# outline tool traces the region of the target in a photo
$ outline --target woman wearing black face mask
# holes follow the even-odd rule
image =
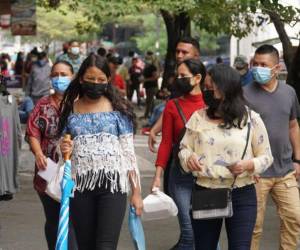
[[[247,109],[242,90],[239,73],[229,66],[220,64],[215,66],[211,69],[203,90],[203,96],[208,107],[207,109],[196,111],[186,125],[186,132],[181,142],[179,156],[182,167],[188,173],[192,173],[197,178],[194,188],[198,192],[210,192],[210,196],[220,200],[215,191],[221,188],[227,189],[232,188],[231,196],[233,216],[226,217],[225,221],[228,238],[228,250],[243,250],[250,249],[252,235],[256,219],[257,202],[254,184],[254,177],[264,171],[272,164],[273,158],[271,152],[267,131],[262,120],[258,114]],[[195,239],[195,250],[216,249],[223,221],[222,217],[215,219],[200,218],[192,212],[192,222]],[[194,201],[205,205],[212,204],[203,200]]]
[[[152,188],[160,188],[161,176],[165,170],[169,170],[169,183],[168,188],[169,194],[174,200],[179,210],[178,217],[180,228],[180,238],[176,246],[172,248],[177,250],[194,249],[193,234],[191,222],[189,214],[190,201],[192,189],[192,175],[185,175],[181,172],[178,160],[178,144],[182,137],[185,123],[181,117],[177,107],[176,106],[176,101],[183,115],[186,120],[188,120],[194,111],[205,107],[200,88],[200,84],[204,81],[206,74],[205,68],[201,61],[196,59],[188,59],[178,65],[175,87],[183,94],[180,98],[170,100],[166,105],[163,115],[162,140],[158,152],[156,163],[156,172],[153,181]]]
[[[126,209],[127,193],[130,186],[132,190],[131,203],[135,208],[137,216],[142,214],[142,201],[140,193],[140,183],[133,143],[133,128],[134,114],[130,105],[110,83],[110,73],[108,65],[104,58],[93,54],[84,60],[75,78],[66,91],[62,102],[58,133],[59,137],[65,131],[71,135],[73,141],[63,140],[61,146],[62,153],[72,153],[72,166],[75,182],[75,190],[74,197],[70,202],[70,210],[78,244],[79,250],[110,249],[117,249],[117,245],[122,223]]]

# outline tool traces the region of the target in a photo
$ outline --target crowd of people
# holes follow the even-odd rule
[[[300,132],[298,122],[300,111],[298,99],[293,88],[277,79],[280,68],[278,50],[271,45],[262,45],[256,50],[250,65],[246,56],[238,56],[231,67],[218,59],[216,65],[207,69],[201,61],[201,53],[198,41],[190,37],[183,37],[176,44],[176,71],[167,79],[168,85],[159,89],[159,78],[162,74],[162,66],[153,52],[148,51],[143,59],[131,51],[125,61],[114,51],[108,51],[102,47],[95,53],[90,53],[85,59],[80,52],[80,44],[76,41],[65,44],[63,53],[59,55],[54,63],[49,60],[45,51],[31,51],[24,63],[15,63],[15,71],[23,74],[26,97],[19,106],[20,122],[27,123],[26,139],[35,158],[34,187],[42,203],[45,215],[45,234],[49,250],[55,249],[59,217],[59,203],[45,193],[47,182],[36,173],[47,168],[47,157],[58,163],[61,154],[72,154],[72,176],[75,182],[74,195],[70,202],[71,219],[69,234],[69,249],[90,250],[117,249],[120,232],[126,209],[127,195],[131,189],[130,203],[135,207],[136,215],[141,216],[143,209],[140,175],[134,149],[133,139],[136,128],[135,108],[132,101],[135,94],[138,109],[142,108],[143,88],[146,96],[143,119],[148,120],[141,132],[149,136],[149,150],[157,154],[151,190],[161,189],[172,198],[177,206],[180,237],[171,250],[211,250],[220,249],[219,240],[223,221],[225,221],[229,250],[255,250],[259,248],[267,200],[269,192],[276,205],[280,219],[280,250],[296,250],[299,243],[300,233],[300,200],[297,180],[300,176]],[[194,192],[221,190],[230,189],[231,214],[227,216],[205,219],[193,215]],[[162,137],[157,153],[155,146],[159,132]],[[71,134],[71,139],[61,139],[64,134]],[[7,70],[4,65],[3,76]]]

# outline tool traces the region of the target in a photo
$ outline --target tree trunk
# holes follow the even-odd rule
[[[180,37],[185,36],[191,36],[191,22],[189,17],[187,13],[183,12],[178,14],[171,13],[164,10],[160,11],[166,26],[168,43],[167,49],[167,53],[165,59],[165,63],[163,77],[162,88],[168,86],[168,79],[174,74],[176,67],[176,44]]]
[[[271,20],[273,23],[281,41],[283,49],[283,55],[284,61],[286,65],[287,69],[289,69],[292,63],[294,53],[292,44],[285,29],[284,24],[281,20],[279,15],[277,13],[270,11],[268,11],[268,15],[269,15]]]
[[[279,14],[272,10],[272,6],[273,4],[268,0],[261,0],[261,4],[266,8],[266,13],[269,15],[270,19],[273,23],[278,34],[280,40],[282,44],[283,52],[283,57],[288,73],[287,83],[294,86],[294,81],[291,76],[291,72],[293,65],[293,60],[295,52],[291,42],[285,29],[284,24]]]
[[[294,87],[295,90],[298,98],[300,101],[300,41],[297,49],[294,55],[294,58],[288,72],[288,77],[287,82]]]

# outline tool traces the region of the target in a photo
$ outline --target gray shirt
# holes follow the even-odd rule
[[[274,159],[273,165],[260,175],[263,177],[282,177],[294,170],[292,158],[293,151],[289,135],[289,122],[297,118],[299,113],[299,105],[296,93],[292,87],[283,83],[278,83],[278,85],[274,92],[269,92],[265,90],[257,83],[247,85],[243,88],[245,97],[248,102],[249,107],[260,114],[262,119],[264,122],[268,132],[271,149]]]
[[[28,79],[27,85],[26,94],[31,97],[41,97],[46,96],[50,94],[50,89],[51,85],[50,76],[51,68],[49,64],[49,63],[44,64],[46,65],[40,66],[37,64],[32,65],[32,69]]]

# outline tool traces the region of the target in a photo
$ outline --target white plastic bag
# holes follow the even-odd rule
[[[57,167],[57,171],[56,173],[50,181],[48,182],[47,187],[45,191],[45,193],[55,200],[59,202],[61,201],[62,192],[61,191],[61,183],[63,178],[64,172],[64,165]]]
[[[147,196],[143,201],[144,206],[143,210],[142,219],[146,221],[153,220],[163,219],[171,217],[177,215],[178,211],[177,207],[172,198],[167,195],[161,191],[157,188],[154,188],[152,193]]]

